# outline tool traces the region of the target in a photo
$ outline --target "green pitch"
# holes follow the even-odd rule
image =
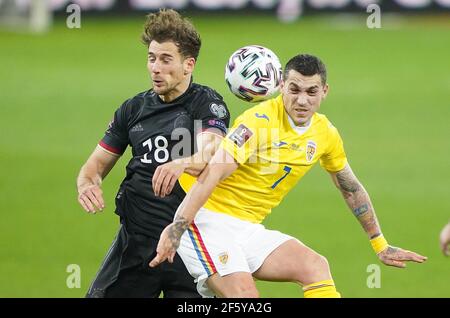
[[[299,52],[308,52],[320,56],[328,66],[330,93],[321,109],[340,130],[352,168],[370,193],[385,235],[392,244],[429,256],[425,265],[411,264],[404,270],[385,267],[378,262],[364,233],[324,171],[315,167],[265,222],[266,226],[291,234],[328,258],[338,289],[344,297],[449,297],[450,260],[441,255],[438,245],[438,233],[450,217],[449,185],[450,173],[450,104],[450,71],[448,62],[450,47],[448,19],[410,17],[397,21],[385,19],[381,30],[366,29],[364,15],[351,21],[330,16],[307,18],[293,24],[281,24],[269,17],[193,17],[204,42],[194,80],[212,86],[222,93],[233,113],[233,118],[248,106],[229,94],[223,78],[224,65],[229,55],[239,47],[250,44],[261,44],[274,50],[285,65],[288,58]],[[1,220],[0,227],[0,297],[82,297],[87,289],[112,241],[118,226],[118,219],[113,213],[115,192],[122,178],[129,153],[125,155],[104,183],[106,211],[96,216],[88,215],[77,205],[75,181],[79,169],[101,137],[115,109],[127,98],[148,88],[149,78],[146,69],[146,50],[139,40],[143,19],[115,19],[83,18],[81,30],[66,29],[64,19],[57,19],[51,33],[40,36],[0,32],[0,154],[1,170],[0,193]],[[264,283],[257,283],[262,297],[298,297],[300,293],[295,283]],[[77,263],[81,269],[81,288],[68,289],[66,267]],[[370,264],[380,264],[381,288],[368,288],[366,282],[370,274],[367,269]]]

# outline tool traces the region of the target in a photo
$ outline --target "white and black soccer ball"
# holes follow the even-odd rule
[[[275,53],[269,49],[261,46],[253,45],[242,47],[233,53],[225,67],[225,79],[232,93],[239,98],[249,102],[258,102],[266,100],[270,98],[279,91],[280,87],[282,72],[282,68],[279,60]]]

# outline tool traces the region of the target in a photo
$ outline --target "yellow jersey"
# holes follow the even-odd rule
[[[236,119],[233,126],[219,146],[232,155],[239,164],[238,168],[227,178],[217,185],[204,207],[215,212],[227,214],[237,218],[259,224],[310,169],[318,160],[323,168],[330,172],[336,172],[342,170],[347,162],[342,140],[337,130],[323,114],[314,113],[308,127],[300,127],[296,126],[285,110],[281,96],[261,103],[247,110]],[[180,183],[185,190],[190,188],[193,180],[184,176],[180,179]]]

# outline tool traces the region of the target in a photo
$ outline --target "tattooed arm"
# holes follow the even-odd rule
[[[154,267],[167,260],[172,263],[184,231],[187,230],[199,210],[206,202],[218,183],[228,177],[234,171],[238,168],[238,164],[234,160],[233,156],[223,149],[219,148],[196,182],[187,194],[180,206],[173,222],[165,228],[161,235],[157,248],[157,254],[153,260],[149,263],[149,267]]]
[[[343,170],[330,174],[335,184],[342,194],[347,204],[360,223],[367,234],[370,240],[381,239],[382,235],[381,229],[372,204],[369,196],[367,192],[354,174],[350,166],[347,164]],[[387,245],[386,248],[381,251],[377,254],[379,258],[384,264],[402,268],[406,266],[405,261],[413,261],[421,263],[426,260],[426,257],[417,254],[403,249]]]
[[[370,239],[373,239],[382,233],[369,196],[367,192],[356,177],[348,164],[344,169],[336,173],[331,174],[333,180],[338,189],[340,190],[347,204],[360,223]]]

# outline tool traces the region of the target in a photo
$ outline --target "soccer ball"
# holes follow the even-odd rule
[[[242,47],[233,53],[225,67],[225,79],[232,93],[239,98],[249,102],[260,102],[268,99],[279,91],[282,73],[282,68],[279,60],[275,53],[265,47],[254,45]]]

